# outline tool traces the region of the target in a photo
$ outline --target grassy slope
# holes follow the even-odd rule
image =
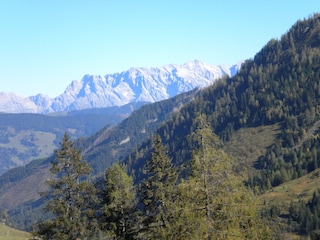
[[[56,138],[55,134],[49,132],[35,131],[33,129],[25,130],[18,131],[12,128],[7,128],[13,136],[9,138],[7,143],[0,143],[0,147],[7,149],[15,149],[16,152],[13,155],[11,159],[15,164],[20,165],[30,161],[37,157],[38,158],[46,157],[50,156],[57,147],[54,142]],[[20,161],[19,157],[22,153],[26,155],[24,161]],[[32,145],[24,145],[23,142],[24,141]]]
[[[285,183],[273,188],[260,196],[259,197],[261,203],[263,208],[267,208],[271,206],[271,205],[275,205],[280,207],[281,214],[288,214],[289,211],[290,201],[297,202],[300,200],[298,199],[303,199],[305,202],[311,199],[315,191],[320,188],[320,169],[316,169],[316,170],[302,177]],[[286,239],[290,239],[294,240],[303,239],[298,234],[294,233],[286,233],[284,237]]]
[[[43,184],[50,175],[48,167],[42,169],[38,169],[38,171],[19,182],[14,184],[3,190],[5,192],[0,192],[0,205],[5,209],[11,209],[16,207],[24,202],[33,200],[34,201],[40,198],[39,192],[44,191],[46,186]]]
[[[14,229],[3,224],[0,224],[0,240],[25,240],[30,239],[31,236],[30,233],[22,231],[15,229]]]
[[[259,156],[264,155],[268,147],[274,142],[277,135],[280,131],[280,126],[276,123],[275,125],[254,127],[252,128],[243,128],[236,132],[235,132],[230,141],[225,143],[224,150],[228,153],[233,156],[242,168],[254,171],[253,165]],[[285,211],[287,210],[291,200],[296,202],[300,199],[309,200],[316,189],[320,188],[320,169],[316,169],[316,170],[303,177],[285,183],[273,188],[259,197],[269,205],[274,204],[282,206]]]
[[[304,201],[308,201],[312,196],[315,191],[320,188],[320,169],[316,169],[316,170],[302,177],[285,183],[273,188],[259,197],[268,204],[272,204],[281,206],[284,211],[287,211],[291,201],[299,201],[299,199],[303,199]]]
[[[241,169],[242,170],[248,169],[249,171],[254,170],[253,167],[254,162],[258,159],[258,157],[265,154],[267,148],[271,146],[274,142],[277,136],[280,132],[280,127],[277,123],[273,125],[247,128],[242,128],[234,133],[230,141],[225,143],[224,150],[229,154],[234,157]]]

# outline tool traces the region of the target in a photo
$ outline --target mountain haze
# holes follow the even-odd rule
[[[145,102],[127,104],[119,107],[100,108],[96,108],[81,110],[77,110],[66,112],[58,112],[46,115],[42,114],[28,113],[0,113],[0,153],[1,157],[0,168],[0,175],[9,169],[26,164],[32,160],[52,155],[53,151],[58,147],[60,140],[64,133],[68,133],[72,139],[84,137],[88,137],[97,132],[103,127],[115,125],[129,116],[136,109],[140,108]]]
[[[95,108],[102,108],[116,106],[121,106],[133,102],[155,102],[170,98],[176,95],[193,89],[197,87],[203,88],[225,75],[232,76],[239,70],[241,63],[233,65],[211,65],[198,61],[192,61],[181,65],[173,64],[160,67],[146,68],[132,68],[126,71],[120,73],[108,74],[104,76],[98,75],[85,75],[80,81],[74,80],[61,95],[53,99],[43,94],[39,94],[35,96],[25,97],[12,93],[0,93],[0,112],[15,113],[47,113]]]

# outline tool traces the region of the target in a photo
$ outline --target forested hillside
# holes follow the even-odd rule
[[[320,76],[319,57],[320,53],[318,37],[320,30],[318,14],[306,21],[299,21],[279,40],[272,40],[251,60],[246,61],[236,76],[218,81],[216,84],[203,90],[196,99],[184,107],[176,114],[162,127],[158,131],[167,141],[171,146],[169,151],[177,153],[176,148],[181,152],[174,158],[178,161],[189,154],[182,152],[187,150],[188,141],[183,141],[190,130],[192,119],[200,112],[205,113],[216,132],[224,142],[228,141],[236,130],[246,127],[265,125],[271,125],[277,123],[281,124],[282,131],[279,137],[280,146],[298,149],[300,144],[308,142],[305,138],[308,129],[315,125],[319,118],[318,101],[320,90],[319,82]]]
[[[147,104],[135,111],[126,119],[116,126],[111,129],[107,127],[99,131],[98,133],[87,139],[80,140],[76,142],[77,146],[81,149],[83,149],[85,158],[90,163],[94,170],[94,175],[100,175],[104,173],[105,169],[111,165],[116,160],[122,160],[134,149],[150,137],[150,134],[154,133],[161,125],[169,119],[174,112],[178,112],[181,107],[185,104],[193,100],[193,98],[198,94],[198,89],[178,95],[176,97],[151,104]]]
[[[285,34],[279,40],[271,39],[254,58],[245,62],[237,75],[233,77],[221,80],[212,86],[205,89],[192,102],[185,106],[157,131],[169,148],[169,154],[177,165],[187,162],[191,157],[192,142],[186,137],[190,134],[193,119],[201,112],[206,115],[213,128],[223,142],[228,142],[239,129],[246,128],[257,128],[261,126],[273,126],[277,125],[278,133],[274,142],[265,149],[265,153],[259,156],[253,164],[254,169],[248,170],[247,183],[258,194],[285,182],[301,177],[320,167],[319,136],[319,124],[320,114],[319,110],[320,84],[320,15],[316,14],[308,19],[299,21]],[[140,156],[148,156],[151,142],[148,142],[128,157],[125,161],[133,168],[138,180],[140,177],[140,169],[147,157]],[[318,227],[316,223],[307,230],[297,227],[295,231],[305,234],[309,234]],[[237,162],[237,154],[234,158]]]

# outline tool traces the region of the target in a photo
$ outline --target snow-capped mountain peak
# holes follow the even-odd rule
[[[116,106],[120,106],[133,102],[154,102],[166,99],[198,87],[203,88],[225,75],[233,76],[239,70],[241,63],[233,65],[211,65],[197,60],[187,62],[183,65],[171,64],[159,67],[141,68],[131,68],[120,73],[108,74],[104,76],[98,75],[85,75],[80,81],[76,80],[72,81],[65,91],[58,97],[51,99],[50,97],[40,94],[35,96],[25,97],[12,93],[0,93],[0,111],[4,112],[19,113],[23,112],[46,113],[61,111],[75,110]]]

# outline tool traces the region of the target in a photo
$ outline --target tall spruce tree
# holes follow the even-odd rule
[[[62,141],[59,149],[55,151],[56,160],[51,163],[51,173],[56,176],[46,182],[50,189],[43,193],[47,198],[48,201],[44,210],[53,214],[53,218],[38,225],[34,235],[38,236],[42,239],[67,239],[71,240],[82,239],[87,239],[94,236],[98,232],[96,222],[94,218],[95,211],[93,208],[96,204],[96,192],[95,188],[88,178],[88,176],[91,172],[91,168],[87,162],[82,161],[82,157],[79,151],[75,148],[73,143],[68,135],[64,134]]]
[[[154,142],[154,149],[152,154],[145,166],[144,172],[146,176],[145,180],[143,180],[139,191],[142,204],[142,228],[140,232],[140,237],[148,239],[174,239],[172,235],[174,222],[175,222],[174,215],[174,203],[176,195],[175,193],[177,178],[177,171],[167,153],[167,149],[162,143],[160,136],[157,135]]]
[[[179,184],[179,198],[176,205],[179,210],[177,218],[177,228],[181,232],[175,239],[271,239],[272,237],[267,226],[262,224],[259,218],[254,197],[244,186],[241,179],[234,173],[231,159],[220,147],[219,139],[213,132],[204,115],[200,115],[195,119],[194,126],[194,130],[190,138],[194,144],[192,161],[191,174],[187,179]]]
[[[133,178],[126,173],[124,166],[118,163],[114,163],[111,167],[107,169],[103,192],[102,195],[102,207],[101,211],[102,213],[99,219],[100,224],[102,229],[110,239],[131,239],[133,234],[133,214],[135,206],[136,198],[136,194],[133,183]]]

